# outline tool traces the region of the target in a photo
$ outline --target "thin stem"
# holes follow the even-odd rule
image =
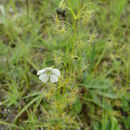
[[[69,8],[68,8],[71,12],[74,18],[75,18],[75,14],[69,1],[70,0],[67,0],[67,2],[69,6]]]
[[[26,0],[27,12],[27,18],[29,18],[29,0]]]
[[[103,109],[102,122],[102,130],[106,129],[105,128],[105,124],[104,124],[106,120],[104,119],[106,119],[105,116],[105,110]],[[103,96],[103,107],[105,103],[105,96]],[[104,93],[106,93],[105,86],[104,84],[104,91],[103,89]]]
[[[74,18],[73,31],[74,31],[73,40],[72,50],[72,54],[74,54],[74,46],[76,38],[76,19]]]
[[[82,8],[84,1],[85,0],[81,0],[80,5],[80,10]]]
[[[23,112],[24,112],[34,103],[41,97],[39,96],[36,97],[25,106],[16,116],[13,121],[14,122],[21,116]]]
[[[74,47],[76,36],[76,17],[71,5],[72,4],[68,1],[70,0],[67,0],[67,1],[69,8],[68,8],[71,12],[73,16],[74,21],[73,26],[73,31],[74,33],[73,38],[72,51],[71,51],[73,55],[74,53]]]

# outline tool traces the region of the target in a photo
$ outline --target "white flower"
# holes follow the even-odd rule
[[[58,77],[60,77],[60,71],[57,69],[52,69],[51,67],[49,68],[45,68],[41,70],[40,69],[37,73],[38,76],[39,74],[39,79],[43,82],[45,83],[50,80],[53,84],[54,83],[58,81]]]

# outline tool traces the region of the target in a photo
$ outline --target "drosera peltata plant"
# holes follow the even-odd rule
[[[59,70],[57,69],[49,68],[45,68],[42,70],[38,71],[37,76],[38,74],[39,78],[43,83],[41,85],[39,81],[40,86],[42,86],[40,90],[29,94],[26,96],[22,98],[26,101],[28,101],[21,109],[17,111],[17,114],[13,121],[13,123],[15,123],[19,125],[22,129],[31,129],[31,130],[39,128],[62,130],[63,129],[76,129],[80,128],[81,124],[79,120],[78,113],[80,112],[81,108],[81,104],[79,98],[79,90],[77,82],[79,76],[80,77],[83,73],[84,66],[82,69],[82,64],[86,64],[84,59],[81,58],[84,52],[82,50],[85,45],[79,37],[83,37],[87,34],[82,35],[84,36],[79,36],[80,27],[79,29],[80,22],[83,24],[87,24],[91,17],[87,14],[89,14],[93,13],[93,8],[89,8],[87,7],[92,5],[92,3],[86,3],[88,4],[82,6],[78,13],[76,13],[73,9],[69,0],[66,1],[64,0],[60,3],[60,7],[63,7],[63,3],[64,5],[65,10],[67,10],[70,14],[70,23],[61,19],[57,16],[56,17],[57,22],[58,26],[56,26],[58,31],[63,33],[71,39],[70,45],[66,47],[65,53],[62,55],[60,55],[61,59],[61,63],[57,62],[59,67],[55,67],[60,69],[62,73],[62,75],[61,75]],[[20,98],[19,94],[17,98],[12,101],[8,100],[12,103],[8,105],[16,105]],[[23,119],[22,124],[19,120],[24,114],[28,115],[28,118]],[[15,88],[13,94],[17,92],[17,88],[15,91]],[[32,65],[36,68],[34,64],[30,64]],[[27,81],[28,80],[27,78],[25,77]],[[31,115],[35,115],[36,116],[31,116]],[[60,58],[56,58],[56,60],[58,59]],[[28,86],[29,88],[29,84],[27,84]],[[84,20],[87,19],[86,21]],[[63,62],[63,67],[62,65]]]

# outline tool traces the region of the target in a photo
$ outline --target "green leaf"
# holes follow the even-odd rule
[[[102,123],[102,125],[100,122],[96,122],[94,125],[94,130],[119,130],[119,126],[117,121],[115,117],[111,116],[113,117],[108,118],[106,117]]]
[[[99,107],[109,110],[107,109],[111,109],[111,107],[107,104],[104,102],[103,104],[103,100],[100,99],[99,96],[98,96],[93,92],[91,92],[92,98],[94,103],[98,105]]]
[[[111,117],[111,129],[109,130],[119,130],[118,122],[117,121],[115,117]]]
[[[94,92],[102,96],[112,99],[117,99],[118,97],[115,93],[111,92],[107,92],[106,90],[106,92],[100,91],[96,91]]]
[[[77,114],[81,112],[82,106],[80,99],[78,98],[74,104],[73,103],[72,109],[75,115],[77,112]]]
[[[97,130],[102,130],[101,124],[98,122],[97,121],[94,125],[94,128],[92,129]]]
[[[87,81],[85,83],[87,90],[88,88],[92,88],[95,89],[93,88],[98,89],[104,89],[102,90],[107,89],[112,87],[112,82],[110,80],[106,79],[98,78],[94,79],[94,76],[93,78],[89,77],[87,77]]]
[[[126,129],[127,130],[129,130],[130,128],[130,116],[126,117],[123,117],[122,120]]]

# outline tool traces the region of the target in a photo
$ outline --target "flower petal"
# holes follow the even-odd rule
[[[42,82],[46,83],[48,81],[49,77],[47,74],[43,74],[39,76],[39,78]]]
[[[37,74],[38,75],[40,75],[44,73],[49,70],[52,71],[53,70],[52,67],[47,67],[43,69],[38,71]]]
[[[52,67],[47,67],[44,69],[52,71]]]
[[[50,80],[53,84],[54,83],[58,81],[58,77],[55,75],[50,75]]]
[[[53,75],[60,76],[60,71],[57,69],[52,69]]]
[[[45,69],[39,70],[37,73],[37,75],[39,75],[43,74],[46,70],[46,67]]]

